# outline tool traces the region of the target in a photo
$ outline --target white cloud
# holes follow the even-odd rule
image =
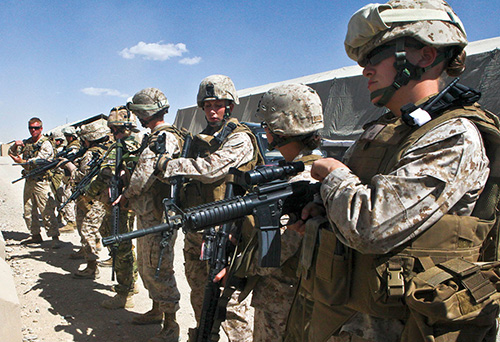
[[[114,89],[102,88],[89,87],[81,89],[81,92],[87,95],[94,96],[114,96],[124,98],[126,98],[130,96],[127,94],[122,93],[119,91]]]
[[[122,57],[128,59],[132,59],[138,56],[143,56],[144,59],[162,61],[164,61],[173,57],[179,57],[188,51],[185,44],[181,43],[176,44],[146,43],[141,41],[136,45],[130,48],[126,48],[119,52]]]
[[[179,61],[180,64],[191,65],[199,64],[201,62],[202,58],[200,57],[194,57],[192,58],[184,58]]]

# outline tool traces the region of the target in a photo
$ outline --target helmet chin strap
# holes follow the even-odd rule
[[[396,41],[396,47],[395,54],[396,60],[394,64],[397,73],[393,82],[390,86],[373,91],[370,95],[371,100],[372,100],[380,96],[382,97],[375,103],[376,106],[381,107],[385,106],[390,100],[396,91],[400,88],[408,84],[410,80],[420,80],[424,73],[435,66],[451,55],[450,50],[446,53],[439,53],[433,63],[426,67],[419,67],[409,62],[406,58],[405,43],[405,39],[400,39]]]

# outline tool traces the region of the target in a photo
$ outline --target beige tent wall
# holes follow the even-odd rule
[[[281,83],[303,83],[309,85],[317,91],[321,98],[323,105],[325,120],[325,127],[322,133],[324,138],[338,141],[353,140],[357,138],[361,132],[364,124],[377,118],[386,110],[374,107],[369,100],[369,94],[366,80],[361,74],[362,69],[356,65],[335,70],[281,82],[274,83],[238,91],[240,99],[240,105],[236,106],[233,115],[241,121],[258,122],[255,113],[259,100],[264,92]],[[500,37],[474,42],[467,47],[467,70],[461,77],[460,83],[466,85],[482,92],[482,97],[479,102],[486,108],[495,113],[500,115],[500,98],[497,93],[500,88]],[[206,124],[204,115],[202,111],[193,106],[178,110],[174,124],[187,129],[192,132],[197,133],[203,129]],[[195,100],[196,94],[192,94]]]

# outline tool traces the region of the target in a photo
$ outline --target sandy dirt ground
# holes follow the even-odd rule
[[[22,215],[22,196],[24,180],[12,185],[11,181],[19,177],[21,167],[12,165],[12,160],[8,157],[0,157],[0,228],[6,241],[6,260],[11,267],[21,307],[21,311],[24,341],[39,342],[57,342],[61,341],[94,342],[145,342],[161,329],[161,325],[138,326],[130,324],[131,318],[149,310],[152,302],[140,279],[138,281],[140,292],[134,296],[135,307],[131,309],[106,310],[100,307],[99,302],[115,294],[111,290],[111,268],[100,268],[100,278],[96,280],[80,280],[72,278],[72,272],[84,267],[83,260],[72,260],[68,258],[69,254],[78,250],[80,245],[78,233],[61,234],[62,249],[50,249],[50,241],[43,242],[38,248],[22,246],[18,243],[29,236]],[[183,275],[183,258],[182,254],[183,236],[181,232],[177,239],[175,249],[175,263],[176,277],[181,295],[180,310],[176,316],[181,328],[181,341],[187,341],[187,329],[196,325],[189,301],[189,287]],[[101,252],[101,259],[107,259],[107,250]],[[228,341],[222,332],[220,341]],[[44,231],[41,236],[47,239]]]

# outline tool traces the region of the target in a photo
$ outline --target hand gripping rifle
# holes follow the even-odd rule
[[[120,196],[122,191],[121,172],[121,168],[123,153],[123,143],[122,139],[117,139],[115,146],[115,171],[113,176],[111,180],[109,191],[110,202],[113,203]],[[111,215],[112,231],[113,235],[119,234],[120,220],[120,203],[112,206],[111,211]],[[111,280],[114,281],[115,279],[115,267],[117,246],[116,244],[110,247],[110,255],[112,259]]]
[[[165,249],[169,244],[171,237],[173,234],[173,229],[171,230],[166,230],[162,232],[162,239],[160,242],[160,251],[159,255],[158,262],[155,272],[155,278],[158,279],[162,262],[163,256]],[[181,188],[184,182],[184,176],[175,176],[170,178],[171,190],[171,199],[173,204],[177,205],[179,204]],[[192,137],[189,133],[184,140],[183,147],[181,153],[179,157],[184,158],[188,156],[191,146],[192,141]],[[166,153],[165,140],[165,134],[161,134],[158,138],[157,142],[160,146],[157,146],[157,151],[161,153]]]
[[[12,185],[13,184],[23,179],[34,177],[45,174],[48,171],[52,169],[58,167],[62,167],[65,163],[71,162],[80,157],[85,153],[85,149],[83,148],[76,151],[72,150],[68,150],[59,152],[53,160],[39,159],[34,160],[33,162],[28,162],[19,165],[26,165],[34,163],[37,167],[16,180],[12,181]]]
[[[83,194],[95,176],[99,173],[101,165],[104,159],[98,152],[93,152],[92,159],[88,163],[90,170],[80,181],[75,187],[75,189],[71,195],[71,196],[57,209],[59,213],[70,201],[76,200],[79,196]]]

